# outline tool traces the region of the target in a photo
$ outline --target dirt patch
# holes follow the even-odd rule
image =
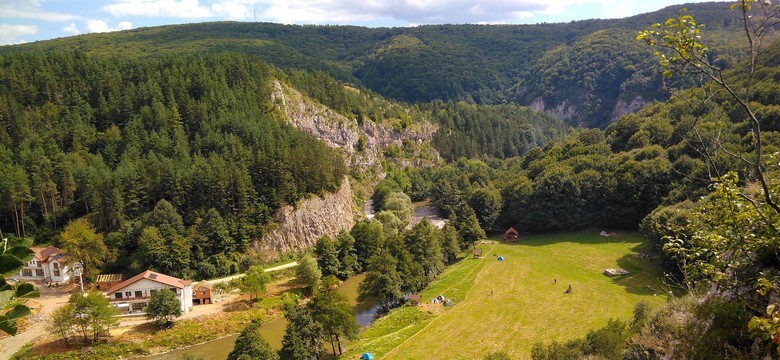
[[[444,312],[445,310],[443,305],[441,304],[423,303],[418,306],[418,307],[421,312],[426,313],[427,313],[428,316],[433,315],[438,315]]]
[[[38,356],[53,354],[63,353],[69,351],[78,349],[82,347],[81,345],[76,345],[66,344],[63,339],[54,339],[48,337],[37,342],[31,349],[31,353]]]

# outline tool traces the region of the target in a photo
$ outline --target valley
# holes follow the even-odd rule
[[[749,0],[678,5],[625,18],[532,24],[432,24],[404,27],[319,26],[227,21],[168,25],[82,35],[0,47],[0,285],[0,346],[22,338],[0,358],[48,360],[139,358],[201,360],[418,359],[553,360],[780,359],[780,87],[780,5]]]

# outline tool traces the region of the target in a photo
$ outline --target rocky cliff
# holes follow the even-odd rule
[[[285,115],[290,124],[319,139],[332,147],[343,149],[346,163],[350,169],[366,174],[373,174],[373,179],[385,176],[381,164],[384,150],[391,146],[424,149],[433,153],[432,157],[438,159],[438,154],[428,145],[437,127],[429,123],[415,124],[415,128],[399,132],[366,119],[360,124],[354,119],[350,119],[309,98],[292,88],[275,80],[272,101]],[[349,179],[345,177],[341,187],[337,193],[307,199],[300,202],[297,207],[284,206],[274,214],[273,222],[267,226],[269,230],[260,242],[253,244],[252,249],[265,256],[298,251],[312,247],[321,235],[337,236],[342,230],[350,230],[354,223],[352,191]],[[416,158],[412,156],[412,160],[406,159],[410,164],[403,165],[415,165]],[[361,137],[365,141],[363,149],[358,148]]]
[[[378,167],[384,150],[391,146],[402,148],[409,144],[415,144],[432,153],[430,157],[438,159],[439,155],[428,145],[437,127],[433,124],[425,122],[415,124],[414,129],[406,129],[402,132],[380,125],[368,119],[363,119],[361,126],[356,119],[348,118],[304,96],[300,92],[275,80],[272,101],[279,106],[286,115],[290,124],[319,139],[330,146],[345,150],[345,159],[349,167],[353,169],[366,170]],[[365,141],[364,149],[360,150],[358,144],[362,136]],[[415,165],[413,161],[405,165]]]
[[[355,222],[352,210],[352,193],[349,180],[345,177],[338,192],[319,197],[314,197],[303,200],[296,207],[285,205],[275,213],[272,223],[267,226],[269,230],[263,237],[261,242],[251,245],[254,251],[267,254],[289,253],[313,247],[317,240],[324,235],[335,237],[343,230],[350,230]]]

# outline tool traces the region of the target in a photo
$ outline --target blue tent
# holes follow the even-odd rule
[[[497,259],[497,260],[502,261],[505,259],[501,256],[500,255]]]
[[[362,360],[369,360],[374,359],[373,355],[370,353],[363,353],[361,357],[359,358]]]

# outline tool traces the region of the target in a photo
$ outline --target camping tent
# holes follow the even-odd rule
[[[505,259],[501,256],[500,255],[497,259],[497,260],[502,261]]]
[[[362,360],[369,360],[374,359],[373,355],[370,353],[363,353],[361,357],[359,358]]]

